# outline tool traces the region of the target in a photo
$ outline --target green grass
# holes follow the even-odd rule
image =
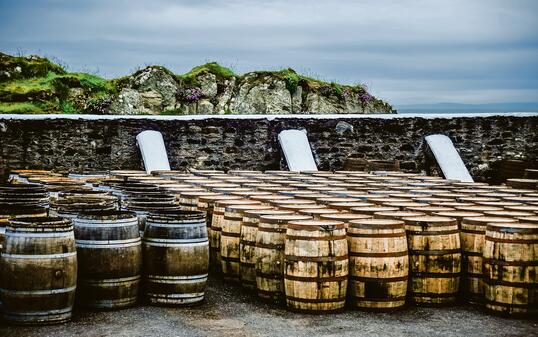
[[[45,104],[29,102],[0,102],[0,114],[36,114],[49,112],[55,110],[52,106]]]
[[[191,87],[197,87],[201,85],[196,78],[200,75],[204,73],[211,73],[217,77],[217,81],[221,81],[227,79],[238,76],[230,69],[220,65],[216,62],[211,62],[196,67],[192,69],[188,72],[182,75],[176,75],[176,77],[179,82]]]

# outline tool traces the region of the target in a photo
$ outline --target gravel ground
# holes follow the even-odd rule
[[[244,292],[238,287],[223,284],[219,279],[210,279],[205,302],[198,306],[181,308],[142,306],[117,311],[97,312],[76,312],[72,322],[60,325],[37,327],[24,327],[8,326],[4,323],[0,323],[0,336],[13,337],[61,337],[65,336],[92,337],[111,336],[115,337],[186,336],[326,336],[409,336],[413,337],[452,336],[538,336],[538,320],[507,319],[489,315],[474,307],[463,305],[445,308],[421,308],[413,307],[391,313],[376,313],[347,310],[341,314],[313,315],[291,313],[284,309],[259,302],[255,296]]]

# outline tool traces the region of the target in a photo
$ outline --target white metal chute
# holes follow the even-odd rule
[[[279,142],[284,154],[288,167],[290,171],[317,171],[317,168],[307,136],[306,131],[302,130],[292,129],[281,131],[278,136]]]
[[[430,135],[425,137],[425,139],[435,158],[446,180],[447,179],[452,179],[464,182],[474,182],[474,181],[450,138],[444,135]]]
[[[147,130],[138,134],[136,138],[142,157],[145,169],[147,173],[157,170],[170,170],[170,166],[162,134],[159,131]]]

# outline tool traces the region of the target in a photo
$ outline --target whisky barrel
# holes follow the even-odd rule
[[[354,307],[371,310],[382,310],[395,309],[404,306],[407,290],[409,266],[409,260],[404,222],[400,220],[382,219],[367,219],[365,220],[352,220],[347,231],[349,250],[349,292],[350,304]]]
[[[486,309],[493,312],[508,315],[522,315],[536,318],[538,314],[538,225],[526,223],[492,223],[487,225],[483,250],[484,268],[484,292]]]
[[[276,210],[273,208],[267,208],[265,209],[252,209],[244,210],[241,226],[240,241],[239,249],[240,253],[240,280],[243,287],[250,290],[256,290],[256,269],[255,271],[256,261],[255,249],[256,243],[256,237],[258,230],[258,225],[260,220],[260,216],[267,215],[289,215],[294,213],[292,211]],[[260,207],[268,207],[266,206],[257,206]]]
[[[162,211],[157,213],[150,213],[147,219],[147,225],[145,235],[143,239],[143,276],[145,281],[146,295],[151,304],[164,305],[171,304],[175,305],[184,304],[190,304],[203,301],[209,266],[209,246],[206,225],[205,214],[197,211]]]
[[[189,191],[185,191],[179,193],[178,203],[181,210],[190,211],[198,211],[198,199],[203,196],[215,196],[220,194],[213,192],[209,192],[195,191],[193,192]]]
[[[3,305],[3,315],[5,320],[19,324],[42,324],[59,323],[67,321],[71,318],[77,281],[77,256],[72,222],[68,219],[49,217],[12,218],[7,227],[5,241],[0,261],[0,269],[3,273],[2,282],[0,292]]]
[[[524,217],[517,217],[517,219],[519,222],[535,224],[538,224],[538,216],[526,216]]]
[[[20,206],[6,205],[1,207],[0,208],[0,252],[1,252],[5,235],[6,230],[6,226],[11,218],[12,219],[24,217],[47,217],[47,211],[45,207],[37,206]]]
[[[299,209],[297,212],[298,214],[311,216],[313,218],[318,220],[321,219],[322,214],[323,215],[332,214],[337,214],[341,213],[339,211],[335,209],[327,208],[326,209],[325,207],[321,208]]]
[[[347,229],[351,220],[355,220],[370,219],[372,218],[372,216],[363,214],[357,214],[345,212],[340,212],[342,213],[328,214],[323,214],[319,216],[320,220],[327,220],[344,222],[345,228]]]
[[[368,207],[354,207],[350,209],[350,212],[353,213],[360,214],[364,214],[372,216],[376,213],[379,212],[393,211],[397,211],[400,210],[396,207],[380,206],[370,206]]]
[[[483,280],[483,251],[486,228],[488,223],[507,223],[516,222],[518,220],[506,217],[486,216],[474,216],[470,215],[460,220],[460,233],[462,252],[462,270],[461,289],[465,300],[472,304],[478,304],[483,302],[484,289]]]
[[[341,211],[346,212],[350,212],[352,208],[359,207],[371,207],[375,206],[375,205],[371,203],[358,200],[356,200],[352,202],[334,202],[327,204],[327,207]]]
[[[450,304],[455,302],[458,294],[461,269],[461,247],[458,226],[456,219],[447,217],[431,216],[404,218],[407,233],[410,262],[410,285],[409,290],[411,299],[417,304],[426,305],[433,305]]]
[[[290,221],[287,226],[285,244],[285,270],[284,283],[287,307],[291,310],[310,312],[327,312],[343,310],[345,304],[348,279],[348,247],[344,222],[315,220]]]
[[[36,184],[0,184],[0,205],[17,206],[46,206],[49,200],[49,196],[44,186]]]
[[[138,230],[138,221],[135,213],[131,212],[111,210],[113,211],[91,212],[81,214],[74,220],[78,265],[78,278],[77,303],[85,307],[96,309],[113,309],[127,307],[136,304],[141,276],[142,256],[142,248]]]
[[[403,218],[410,217],[424,216],[427,214],[426,213],[415,211],[407,211],[403,210],[405,211],[392,211],[378,212],[374,213],[373,217],[379,219],[383,219],[402,220]]]
[[[258,225],[258,230],[256,236],[256,245],[254,250],[256,261],[255,269],[256,273],[256,284],[258,296],[262,299],[267,301],[279,303],[284,299],[284,250],[286,227],[289,221],[312,219],[311,217],[302,215],[261,215]]]
[[[221,267],[224,279],[229,282],[240,282],[240,237],[244,210],[264,210],[273,209],[273,206],[266,206],[257,204],[247,204],[229,205],[225,207],[224,219],[222,223],[220,244],[221,250]]]
[[[202,197],[199,199],[207,202],[207,206],[211,211],[212,217],[208,232],[210,244],[210,262],[212,271],[219,273],[222,271],[221,260],[221,239],[222,223],[224,220],[225,206],[233,204],[256,204],[247,199],[243,199],[237,196],[225,195],[220,196],[215,196],[210,198]]]

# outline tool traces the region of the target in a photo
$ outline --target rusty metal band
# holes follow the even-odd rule
[[[332,236],[314,237],[302,236],[286,235],[286,240],[290,240],[311,241],[329,241],[344,240],[348,239],[346,235],[334,236]]]
[[[468,271],[463,273],[466,278],[476,278],[480,279],[484,278],[483,274],[479,273],[475,273],[469,272]]]
[[[241,239],[240,242],[240,244],[242,244],[246,246],[254,246],[256,245],[256,241],[253,241]]]
[[[213,215],[219,215],[224,216],[224,212],[218,211],[214,209],[213,211]]]
[[[231,237],[235,237],[239,238],[240,237],[240,233],[231,232],[221,231],[221,238],[222,236]]]
[[[538,260],[528,261],[508,261],[491,258],[484,258],[483,261],[484,264],[496,265],[507,266],[538,266]]]
[[[409,235],[426,236],[435,236],[442,235],[459,234],[459,230],[457,229],[453,229],[455,230],[435,231],[415,231],[407,230],[407,234]]]
[[[315,231],[321,231],[338,230],[345,229],[345,224],[343,223],[341,224],[336,224],[328,226],[322,225],[300,225],[288,224],[288,228],[294,229],[294,230]],[[326,228],[326,227],[330,227],[331,228]]]
[[[223,230],[221,229],[223,228],[219,227],[210,226],[211,230],[216,232],[220,232]]]
[[[257,270],[256,271],[256,277],[261,277],[259,278],[278,280],[283,280],[283,274],[269,273],[264,273]]]
[[[286,232],[286,228],[274,228],[258,227],[258,232],[262,232],[277,233],[284,233]]]
[[[283,251],[285,246],[284,244],[280,244],[264,243],[256,242],[255,246],[258,248],[262,248],[279,250]]]
[[[350,237],[370,238],[387,238],[402,237],[406,237],[406,233],[404,232],[400,233],[396,233],[376,234],[367,234],[357,233],[353,233],[348,231],[347,236]]]
[[[406,281],[410,278],[408,276],[394,277],[387,278],[377,277],[365,277],[350,275],[350,279],[354,281],[362,282],[367,283],[382,283],[399,282]]]
[[[461,254],[461,250],[459,249],[448,249],[444,250],[409,250],[409,255],[417,255],[436,256],[454,254]]]
[[[347,280],[348,276],[348,275],[341,276],[319,277],[320,276],[312,277],[303,277],[290,275],[286,275],[285,274],[284,279],[292,281],[313,282],[338,282],[342,281]]]
[[[258,224],[256,223],[251,222],[247,222],[243,221],[242,224],[242,226],[254,228],[258,228]]]
[[[354,296],[350,296],[350,298],[361,301],[383,302],[385,302],[402,301],[406,299],[406,296],[390,297],[383,298],[377,297],[366,297]],[[374,308],[377,309],[379,308]]]
[[[482,257],[482,253],[478,252],[472,252],[466,251],[462,251],[462,255],[467,257],[474,256],[478,257]]]
[[[237,217],[224,215],[224,220],[238,221],[242,221],[242,217]]]
[[[286,255],[285,258],[286,261],[307,262],[331,262],[347,260],[349,255],[345,254],[347,255],[337,256],[328,256],[324,257],[310,256],[302,256]]]
[[[350,223],[348,228],[365,229],[383,230],[394,229],[399,229],[404,230],[404,224],[403,222],[400,224],[396,224],[378,225],[358,224]]]
[[[487,241],[499,243],[519,244],[538,244],[538,239],[512,239],[496,238],[489,236],[485,236],[485,240]]]
[[[407,251],[395,252],[391,252],[381,253],[383,252],[375,253],[368,253],[354,252],[350,251],[349,254],[350,257],[399,257],[408,256],[408,252]]]
[[[248,267],[250,268],[254,268],[255,264],[256,263],[246,262],[240,261],[240,266]]]
[[[235,258],[236,257],[232,257],[222,256],[221,254],[221,260],[229,262],[235,262],[239,263],[240,261],[239,257]]]
[[[461,276],[461,272],[453,273],[441,273],[421,272],[416,272],[410,271],[411,278],[457,278]]]
[[[333,299],[311,299],[299,298],[290,296],[286,296],[286,300],[298,302],[307,303],[329,303],[342,302],[346,300],[346,297],[337,298]]]
[[[483,230],[484,231],[476,230],[466,229],[462,228],[461,231],[463,233],[474,234],[481,235],[485,235],[485,232],[487,231]]]

